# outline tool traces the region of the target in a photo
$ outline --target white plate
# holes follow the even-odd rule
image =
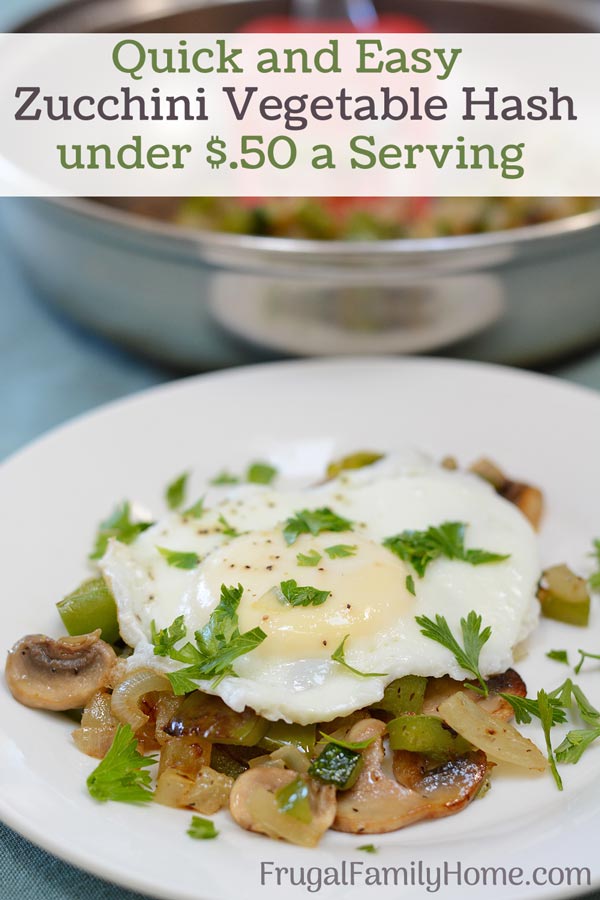
[[[596,394],[546,378],[487,366],[437,360],[362,360],[273,364],[182,381],[105,408],[51,434],[13,458],[0,469],[0,507],[3,521],[0,631],[6,648],[27,631],[61,632],[53,604],[86,574],[85,561],[97,522],[119,499],[132,498],[160,511],[163,486],[180,471],[193,466],[198,484],[222,468],[238,469],[249,459],[268,456],[289,475],[319,475],[328,459],[351,448],[417,445],[439,457],[450,452],[466,462],[483,453],[493,456],[513,474],[544,486],[549,506],[541,543],[546,564],[564,560],[589,571],[590,538],[600,535],[600,400]],[[418,882],[441,867],[522,867],[524,883],[484,888],[502,900],[572,896],[590,887],[569,885],[557,867],[590,867],[593,887],[600,884],[597,838],[600,821],[600,746],[592,748],[578,765],[562,767],[566,791],[560,795],[549,776],[533,779],[497,769],[490,794],[457,816],[423,824],[392,834],[366,838],[379,848],[375,856],[356,850],[365,840],[332,832],[311,852],[242,831],[222,812],[218,817],[219,839],[204,843],[186,837],[190,813],[155,806],[139,808],[113,803],[98,805],[86,794],[85,779],[95,764],[73,748],[66,719],[20,707],[2,686],[0,694],[0,817],[19,832],[59,856],[122,885],[162,897],[219,900],[308,896],[307,886],[291,887],[284,871],[280,888],[272,875],[261,886],[261,862],[294,870],[295,879],[326,866],[348,880],[352,861],[363,868],[354,885],[322,885],[319,898],[366,897],[370,892],[362,879],[368,867],[404,867],[413,885],[393,884],[373,886],[373,897],[425,897],[433,894]],[[596,597],[592,628],[586,631],[544,621],[539,629],[529,657],[518,666],[532,691],[556,686],[570,671],[543,655],[551,648],[600,650],[600,631]],[[439,897],[481,896],[482,878],[470,891],[451,874]],[[591,663],[577,680],[600,705],[599,668]],[[556,885],[534,885],[534,868],[550,868]],[[540,731],[531,725],[527,731],[539,741]]]

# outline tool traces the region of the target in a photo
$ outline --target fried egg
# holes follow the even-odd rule
[[[116,598],[121,634],[134,651],[127,664],[132,669],[145,665],[162,672],[174,672],[183,664],[154,654],[151,624],[161,630],[183,615],[189,640],[204,626],[219,603],[222,585],[244,588],[237,612],[240,633],[259,627],[266,636],[259,645],[233,662],[234,674],[217,683],[198,681],[200,689],[219,695],[236,712],[248,706],[266,718],[304,724],[327,721],[377,702],[390,682],[405,675],[469,677],[448,649],[423,635],[414,617],[444,615],[452,632],[460,637],[460,619],[474,609],[491,628],[491,636],[481,652],[480,669],[484,677],[504,671],[513,664],[513,651],[535,627],[540,609],[535,594],[540,571],[535,533],[521,512],[475,475],[445,469],[416,454],[393,457],[312,488],[283,488],[248,485],[211,489],[202,518],[171,512],[127,546],[113,539],[100,567]],[[447,522],[465,522],[465,546],[507,556],[504,560],[475,566],[459,559],[437,558],[429,564],[423,577],[383,544],[384,539],[407,530],[422,530]],[[286,521],[299,511],[325,508],[349,521],[347,530],[299,534],[293,542],[283,534]],[[318,604],[290,605],[280,586],[291,581],[321,591]],[[173,567],[158,548],[196,555],[199,563],[191,569]],[[331,657],[343,642],[345,661],[355,672]]]

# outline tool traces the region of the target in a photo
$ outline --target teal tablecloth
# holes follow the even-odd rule
[[[4,457],[47,429],[89,408],[173,377],[170,371],[135,358],[80,330],[48,309],[26,284],[0,238],[0,458]],[[0,824],[0,900],[108,900],[134,900],[140,897],[84,873],[53,858]],[[600,389],[600,353],[557,368],[556,375]],[[44,0],[1,0],[0,23],[5,27],[17,18],[45,5]]]

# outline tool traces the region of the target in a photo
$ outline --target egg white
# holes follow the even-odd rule
[[[262,625],[268,636],[259,647],[234,662],[236,677],[227,677],[217,685],[199,681],[201,689],[220,695],[231,708],[240,711],[247,705],[270,720],[282,719],[303,724],[329,720],[376,702],[389,682],[405,675],[467,677],[448,650],[422,635],[414,616],[444,614],[453,633],[460,634],[460,619],[474,609],[493,630],[481,653],[480,668],[485,676],[505,671],[513,664],[513,650],[534,629],[540,610],[535,595],[540,569],[535,532],[517,508],[498,496],[483,480],[466,473],[448,471],[415,454],[403,454],[310,489],[280,489],[250,485],[210,491],[205,515],[198,520],[171,512],[127,546],[113,540],[100,566],[117,600],[121,636],[134,650],[128,667],[149,666],[161,671],[175,671],[181,664],[154,655],[150,637],[153,619],[159,629],[171,624],[177,616],[184,615],[189,637],[205,624],[218,602],[221,583],[245,587],[238,612],[241,631]],[[448,521],[467,522],[465,545],[509,555],[507,561],[477,566],[442,558],[431,563],[422,579],[380,543],[384,538],[407,529],[422,529]],[[351,532],[302,535],[292,546],[285,545],[281,524],[299,510],[326,507],[355,523]],[[319,606],[289,608],[270,589],[289,579],[332,592],[327,601]],[[156,547],[199,554],[202,562],[192,571],[170,567]],[[346,633],[346,661],[363,673],[386,673],[360,678],[330,658]],[[326,548],[342,543],[358,547],[353,556],[330,559]],[[316,550],[322,557],[317,567],[299,567],[296,554]],[[223,533],[221,516],[242,535],[232,538]],[[406,588],[406,575],[413,574],[415,597]]]

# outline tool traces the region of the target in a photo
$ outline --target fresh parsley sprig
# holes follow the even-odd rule
[[[568,652],[563,649],[552,649],[546,653],[546,657],[554,661],[564,664],[569,665],[569,661]]]
[[[543,690],[539,690],[537,696],[537,704],[539,715],[545,738],[548,760],[554,779],[559,790],[563,791],[563,782],[557,768],[556,761],[551,741],[551,737],[550,733],[554,723],[555,708],[551,703],[552,697]]]
[[[90,559],[95,560],[103,557],[107,549],[110,539],[114,538],[123,544],[130,544],[144,531],[151,527],[155,523],[142,521],[134,522],[131,517],[131,507],[129,502],[125,501],[119,506],[99,525],[93,550],[90,555]]]
[[[331,655],[331,659],[341,665],[349,671],[360,677],[387,677],[387,673],[366,673],[355,668],[348,664],[345,658],[345,645],[350,635],[348,634],[343,639],[340,645]]]
[[[305,509],[295,513],[293,517],[288,518],[284,526],[284,537],[288,545],[293,544],[301,534],[311,534],[315,536],[323,532],[344,532],[353,530],[353,522],[338,515],[327,506],[314,510]]]
[[[343,558],[351,557],[355,556],[358,549],[356,545],[338,544],[325,548],[325,551],[330,559]]]
[[[574,668],[575,674],[579,674],[583,666],[586,659],[591,659],[600,660],[600,654],[595,654],[578,648],[578,652],[580,657],[578,662]]]
[[[168,655],[172,659],[186,664],[184,668],[167,675],[170,681],[175,694],[180,695],[197,689],[196,680],[212,680],[216,685],[225,677],[237,677],[232,665],[236,659],[252,651],[267,637],[265,633],[259,626],[243,634],[239,632],[237,611],[244,590],[242,585],[228,587],[222,584],[220,602],[211,614],[207,624],[194,635],[195,645],[188,641],[180,650],[173,646],[169,647]],[[172,623],[170,635],[176,624]]]
[[[112,745],[103,759],[90,775],[87,780],[88,791],[93,798],[102,802],[110,800],[131,803],[144,803],[152,800],[151,775],[145,770],[157,761],[155,756],[144,756],[137,751],[138,743],[130,725],[119,725],[116,730]]]
[[[375,739],[375,737],[367,738],[361,741],[357,741],[353,742],[340,739],[321,731],[320,735],[327,743],[331,743],[339,747],[350,750],[357,751],[364,749],[371,745]]]
[[[244,480],[249,483],[264,485],[270,485],[278,474],[278,470],[269,463],[262,461],[257,461],[249,464],[246,470],[244,479],[226,470],[221,471],[217,476],[212,479],[210,483],[215,486],[232,485],[241,483]]]
[[[237,476],[232,474],[226,470],[222,470],[221,472],[210,480],[210,484],[216,486],[232,485],[240,483],[240,478]]]
[[[592,590],[596,591],[600,591],[600,539],[595,539],[593,542],[593,556],[595,556],[598,570],[590,576],[588,582]]]
[[[186,517],[198,519],[202,518],[205,512],[205,508],[204,504],[206,498],[202,497],[191,506],[183,511],[183,516]]]
[[[316,567],[322,558],[321,554],[315,549],[311,549],[307,554],[299,553],[296,555],[297,565],[304,567]]]
[[[277,469],[268,463],[259,461],[249,465],[246,472],[246,481],[250,483],[265,485],[270,485],[278,473]]]
[[[219,514],[218,521],[221,527],[221,531],[223,535],[232,539],[241,536],[242,533],[238,531],[235,527],[230,524],[223,514]]]
[[[187,486],[190,472],[184,472],[169,484],[165,491],[165,498],[167,505],[171,510],[175,510],[181,507],[186,498]]]
[[[154,619],[151,623],[151,641],[154,647],[154,655],[164,657],[168,657],[174,649],[176,644],[184,638],[187,632],[184,615],[180,615],[175,619],[171,625],[159,630],[158,630]]]
[[[299,586],[293,578],[280,583],[279,588],[281,595],[288,604],[293,607],[304,606],[320,606],[327,600],[331,593],[329,590],[320,590],[312,586]]]
[[[220,832],[216,828],[213,821],[209,819],[194,815],[191,820],[187,833],[191,838],[203,840],[212,839],[216,838]]]
[[[594,742],[600,738],[600,725],[594,728],[584,729],[577,729],[569,731],[562,742],[556,749],[555,753],[558,763],[565,763],[576,764],[580,760],[584,753]]]
[[[157,550],[170,566],[185,570],[191,570],[196,568],[200,564],[201,560],[199,556],[194,552],[185,552],[172,550],[157,545]]]
[[[509,555],[496,553],[480,549],[466,549],[464,544],[466,524],[461,522],[445,522],[438,526],[431,526],[425,530],[407,530],[397,535],[384,539],[383,544],[401,559],[411,565],[419,576],[423,578],[430,563],[441,557],[466,562],[474,566],[501,562],[507,559]]]
[[[555,698],[566,708],[570,708],[574,703],[584,723],[592,727],[581,729],[574,729],[568,732],[561,744],[556,749],[555,754],[557,762],[575,764],[580,760],[584,753],[594,742],[600,738],[600,712],[594,707],[580,687],[569,678],[549,695],[550,699]]]
[[[540,709],[538,700],[533,698],[522,697],[500,691],[499,695],[509,702],[513,709],[517,724],[529,724],[533,717],[537,718],[541,720],[542,716]],[[566,713],[559,699],[550,696],[548,702],[552,715],[552,725],[561,724],[567,721]]]
[[[463,641],[462,648],[452,633],[445,617],[437,614],[435,622],[426,616],[419,616],[415,617],[423,635],[445,647],[454,655],[460,667],[470,673],[479,681],[480,687],[466,684],[465,687],[487,696],[490,691],[479,669],[479,659],[481,650],[491,635],[491,627],[487,626],[482,629],[482,617],[472,610],[466,618],[461,618],[460,623]]]
[[[592,704],[584,693],[582,689],[568,677],[562,684],[549,694],[551,699],[557,698],[564,709],[569,709],[575,704],[581,717],[586,723],[594,725],[600,724],[600,712]]]

